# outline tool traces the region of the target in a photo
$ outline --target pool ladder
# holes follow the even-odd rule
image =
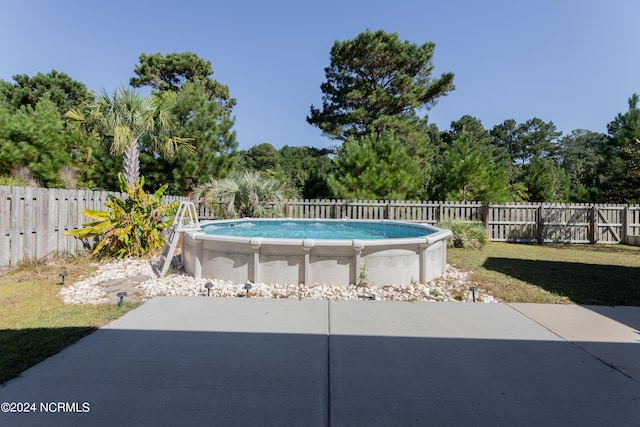
[[[193,202],[181,202],[176,213],[172,226],[167,230],[167,234],[165,240],[166,242],[161,254],[157,272],[160,277],[164,277],[168,270],[179,239],[184,231],[196,230],[200,229],[197,213]]]

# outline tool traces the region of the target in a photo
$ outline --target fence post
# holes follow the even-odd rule
[[[9,254],[11,238],[10,226],[8,226],[8,221],[10,217],[10,208],[7,208],[10,198],[10,187],[0,187],[0,266],[8,265],[10,258]]]
[[[598,233],[598,223],[597,219],[598,215],[598,209],[596,205],[593,205],[590,210],[590,243],[593,244],[597,243]]]
[[[622,224],[621,231],[621,241],[620,243],[624,244],[628,244],[629,237],[628,239],[628,237],[630,233],[629,222],[630,224],[629,217],[629,205],[625,205],[622,212],[622,216],[621,220]]]
[[[485,233],[488,238],[490,237],[490,233],[489,224],[490,220],[489,216],[491,211],[489,203],[488,202],[482,205],[482,213],[485,231]]]
[[[538,207],[537,236],[538,244],[543,244],[544,242],[544,226],[545,222],[544,213],[544,208],[542,204]]]
[[[34,225],[34,217],[37,211],[34,206],[34,187],[26,187],[24,190],[24,209],[23,214],[24,218],[23,233],[23,248],[22,255],[24,259],[30,260],[35,258],[35,251],[33,239],[34,235],[33,231]]]
[[[22,200],[24,192],[24,188],[20,187],[11,187],[12,193],[12,200],[10,216],[11,220],[10,224],[11,230],[11,257],[10,262],[14,265],[23,260],[22,243],[23,236],[21,232],[21,223],[24,213],[22,209]]]

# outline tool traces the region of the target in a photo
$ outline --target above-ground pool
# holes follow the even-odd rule
[[[344,286],[365,282],[371,285],[425,283],[441,275],[446,268],[446,240],[452,232],[425,225],[394,221],[275,219],[240,219],[202,222],[200,231],[186,231],[183,243],[183,261],[186,271],[198,278],[213,278],[241,283],[248,281],[256,283],[281,284],[303,283],[308,285],[319,284]]]

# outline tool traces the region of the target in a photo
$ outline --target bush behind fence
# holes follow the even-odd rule
[[[466,221],[478,221],[483,223],[489,240],[506,242],[621,243],[640,245],[640,205],[516,203],[504,204],[484,204],[479,202],[356,201],[324,199],[320,200],[288,200],[281,215],[292,218],[363,219],[376,220],[387,219],[434,224],[450,218]],[[74,255],[84,250],[81,241],[63,234],[80,226],[89,220],[81,214],[84,209],[104,209],[108,193],[121,197],[120,193],[114,192],[14,187],[0,187],[0,266],[13,265],[26,259],[40,259],[53,254],[65,254]],[[214,219],[210,210],[203,206],[198,208],[200,219]],[[165,196],[164,201],[189,201],[186,197]]]

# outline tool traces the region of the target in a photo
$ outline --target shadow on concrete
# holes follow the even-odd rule
[[[616,306],[618,307],[604,306],[584,306],[588,309],[618,322],[626,325],[638,331],[640,331],[640,307]],[[638,333],[638,338],[640,341],[640,332],[636,332]]]
[[[332,396],[332,420],[337,425],[395,425],[428,425],[574,425],[578,424],[607,425],[610,417],[622,416],[618,421],[625,425],[640,415],[640,408],[633,408],[638,402],[639,383],[622,375],[566,342],[497,340],[488,340],[337,336],[332,338]],[[603,344],[622,351],[632,344]],[[616,411],[625,411],[624,416]]]
[[[210,425],[223,426],[276,425],[280,426],[463,425],[489,426],[502,425],[536,426],[545,425],[633,425],[640,417],[640,384],[566,341],[554,341],[397,337],[310,334],[166,331],[101,329],[0,387],[0,402],[77,402],[80,409],[85,401],[90,405],[90,411],[20,414],[0,413],[0,425],[106,425]],[[627,344],[604,344],[617,351],[625,351]]]
[[[483,265],[484,268],[502,273],[566,297],[575,303],[582,304],[618,306],[640,306],[640,267],[629,267],[621,266],[535,260],[529,260],[493,257],[487,259]]]

